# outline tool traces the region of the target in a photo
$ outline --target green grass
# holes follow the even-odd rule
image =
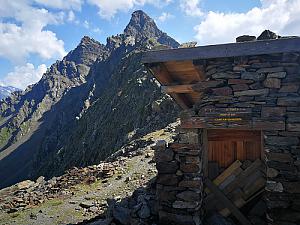
[[[11,131],[8,129],[10,128],[4,127],[0,130],[0,146],[2,146],[6,144],[9,139],[11,135]]]

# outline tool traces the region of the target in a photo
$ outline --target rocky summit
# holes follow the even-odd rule
[[[147,133],[165,126],[176,118],[177,110],[169,96],[160,93],[158,83],[141,64],[141,52],[161,45],[176,48],[179,44],[165,33],[158,29],[154,21],[142,11],[135,11],[122,34],[108,37],[106,44],[102,44],[95,40],[86,36],[82,39],[76,48],[68,53],[62,60],[54,63],[46,72],[38,83],[30,86],[23,92],[15,92],[0,102],[1,125],[0,130],[0,188],[5,187],[26,179],[35,179],[41,176],[48,178],[60,175],[66,170],[75,166],[79,167],[98,163],[108,157],[125,144]]]

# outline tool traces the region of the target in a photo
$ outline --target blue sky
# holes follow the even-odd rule
[[[62,58],[66,53],[75,48],[83,36],[87,35],[105,44],[107,36],[121,33],[130,20],[131,13],[135,10],[141,9],[154,19],[159,27],[161,29],[180,42],[195,41],[200,45],[234,42],[236,36],[244,34],[258,35],[265,29],[270,29],[282,35],[300,35],[300,0],[175,0],[42,0],[0,0],[0,84],[16,86],[24,89],[27,85],[37,82],[49,66],[57,60]]]

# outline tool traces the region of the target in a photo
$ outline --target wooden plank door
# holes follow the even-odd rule
[[[216,130],[212,129],[207,131],[208,145],[208,162],[209,170],[215,170],[213,171],[207,171],[211,174],[210,179],[218,174],[215,173],[221,173],[225,169],[231,165],[234,161],[238,160],[242,161],[248,160],[253,161],[258,158],[261,158],[261,131],[234,130]]]

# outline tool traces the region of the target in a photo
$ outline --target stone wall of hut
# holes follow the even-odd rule
[[[216,111],[228,108],[238,108],[250,110],[250,116],[240,121],[222,121],[204,120],[207,128],[217,128],[254,129],[263,131],[263,146],[265,154],[263,158],[266,166],[266,189],[265,199],[267,206],[266,220],[271,224],[281,225],[286,224],[293,225],[300,224],[300,88],[300,53],[293,53],[213,59],[205,61],[206,79],[196,90],[204,93],[202,100],[196,104],[192,110],[188,112],[188,117],[207,117],[207,112],[211,110]],[[157,164],[158,174],[157,194],[161,221],[174,221],[174,224],[198,224],[201,217],[202,192],[203,188],[202,180],[203,176],[202,171],[203,138],[201,129],[188,129],[184,132],[179,134],[178,142],[168,145],[162,144],[157,150]]]

